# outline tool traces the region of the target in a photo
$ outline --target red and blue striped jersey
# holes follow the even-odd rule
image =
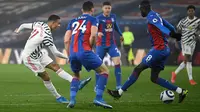
[[[67,30],[71,30],[72,32],[70,48],[70,53],[82,52],[87,51],[91,51],[92,49],[91,45],[90,44],[91,27],[94,26],[98,27],[98,22],[96,18],[91,16],[92,15],[86,14],[84,14],[72,20],[71,21],[68,25]]]
[[[162,50],[166,48],[167,46],[168,48],[168,42],[167,37],[168,37],[170,32],[173,31],[175,31],[175,28],[169,23],[165,20],[166,19],[161,18],[159,14],[153,11],[150,11],[147,17],[148,25],[148,31],[152,46],[153,47],[158,50]]]
[[[121,37],[122,35],[121,31],[117,23],[116,19],[116,15],[114,14],[110,14],[110,16],[106,17],[102,14],[101,14],[96,17],[99,22],[98,31],[98,32],[102,32],[103,34],[103,36],[102,37],[98,37],[97,41],[96,42],[96,46],[104,46],[109,47],[110,45],[115,44],[114,30],[116,30],[119,34]]]

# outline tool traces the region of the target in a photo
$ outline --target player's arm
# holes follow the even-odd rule
[[[72,31],[71,30],[67,30],[65,34],[64,41],[65,49],[67,53],[67,56],[71,55],[69,53],[69,52],[71,40]]]
[[[23,23],[25,24],[21,24],[19,28],[18,28],[13,32],[17,33],[20,33],[22,30],[27,29],[32,29],[33,27],[33,23]]]
[[[54,44],[53,41],[53,37],[45,36],[43,42],[44,45],[49,48],[51,52],[52,52],[54,56],[66,59],[68,59],[68,57],[64,55],[64,54],[59,51],[58,50]]]
[[[176,28],[175,30],[174,26],[164,19],[162,19],[163,21],[164,26],[166,27],[171,31],[172,31],[176,32]]]
[[[92,26],[91,29],[90,41],[90,45],[93,46],[95,43],[97,36],[98,31],[98,27],[96,26]]]
[[[99,24],[97,19],[95,18],[96,19],[92,19],[91,22],[92,23],[91,30],[90,40],[90,44],[92,47],[95,43],[97,36],[98,32],[98,28]]]
[[[120,36],[120,40],[123,41],[123,38],[122,33],[117,22],[116,17],[115,15],[115,21],[114,25],[115,31],[117,31]]]
[[[71,20],[69,24],[68,24],[64,38],[64,42],[66,53],[67,51],[67,56],[71,55],[70,54],[69,50],[70,48],[71,39],[72,33],[72,22]]]
[[[165,27],[163,22],[161,18],[157,16],[153,16],[149,18],[148,17],[148,22],[149,20],[150,24],[152,24],[158,28],[161,32],[171,37],[177,39],[175,40],[180,41],[181,40],[181,36],[183,36],[179,33],[177,33],[173,31],[171,31],[166,27]]]

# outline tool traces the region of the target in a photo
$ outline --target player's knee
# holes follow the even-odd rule
[[[102,64],[100,67],[95,70],[98,74],[109,74],[109,71],[105,64]]]
[[[112,60],[114,64],[115,65],[119,65],[121,60],[120,61],[120,57],[115,57],[113,58],[112,59]]]

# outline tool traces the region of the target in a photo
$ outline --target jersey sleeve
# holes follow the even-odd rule
[[[147,17],[149,23],[155,26],[159,29],[160,29],[160,31],[168,35],[169,35],[171,31],[166,27],[164,26],[162,18],[161,18],[156,15],[150,15],[150,17]]]
[[[99,26],[99,22],[97,18],[92,18],[91,22],[92,26],[94,26],[98,27]]]
[[[72,21],[70,21],[66,29],[66,31],[69,30],[73,30],[71,29],[72,27]]]
[[[177,32],[176,31],[173,25],[168,22],[167,20],[163,19],[162,18],[164,26],[166,27],[171,31]]]

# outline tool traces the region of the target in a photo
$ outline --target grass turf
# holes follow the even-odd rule
[[[55,98],[46,90],[42,82],[30,71],[22,65],[0,65],[1,70],[0,73],[0,112],[134,112],[132,111],[139,112],[198,112],[200,109],[200,84],[195,86],[191,86],[188,81],[187,74],[185,70],[178,74],[176,84],[180,86],[189,90],[189,95],[182,104],[178,104],[178,96],[176,95],[175,101],[171,104],[164,104],[160,101],[159,97],[161,91],[165,90],[165,89],[150,82],[150,70],[147,70],[142,73],[137,82],[124,93],[120,100],[116,101],[111,98],[106,92],[104,95],[104,100],[114,107],[112,110],[93,106],[92,102],[95,96],[95,94],[93,90],[95,81],[94,72],[86,72],[85,69],[82,73],[82,79],[92,75],[92,80],[83,90],[79,91],[77,98],[77,103],[74,109],[67,109],[66,105],[57,103],[55,102]],[[66,81],[60,78],[53,72],[49,71],[52,81],[55,86],[59,92],[64,96],[69,99],[69,82]],[[113,68],[110,68],[110,74],[108,82],[107,88],[115,88],[115,80]],[[162,77],[169,80],[172,72],[176,67],[166,67],[164,71],[159,75]],[[122,72],[123,82],[128,78],[134,67],[122,67]],[[200,80],[199,71],[200,67],[194,67],[193,70],[194,78],[198,83]],[[63,68],[71,73],[71,72],[68,66],[64,66]]]

